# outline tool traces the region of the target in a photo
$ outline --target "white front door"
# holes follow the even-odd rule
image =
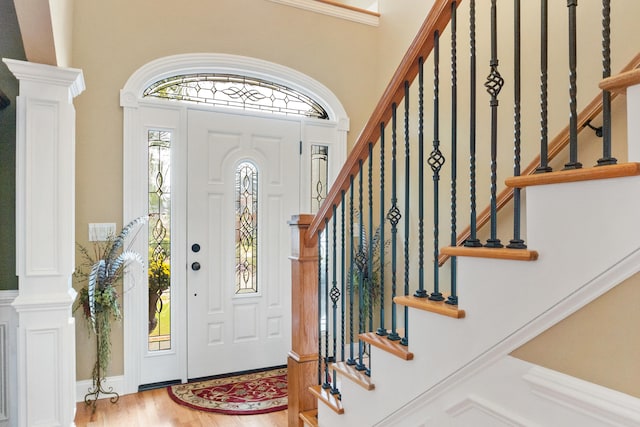
[[[285,364],[290,345],[290,267],[288,258],[290,250],[290,233],[287,222],[291,215],[299,212],[299,160],[300,123],[296,121],[195,110],[188,110],[188,184],[187,263],[188,379]],[[243,165],[253,167],[257,176],[257,188],[252,187],[252,177],[243,176],[237,184],[238,169]],[[238,205],[248,208],[240,219],[235,212]],[[250,195],[243,194],[248,184]]]

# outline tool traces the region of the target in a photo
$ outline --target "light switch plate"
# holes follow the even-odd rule
[[[106,241],[110,236],[115,238],[116,223],[89,223],[89,241]]]

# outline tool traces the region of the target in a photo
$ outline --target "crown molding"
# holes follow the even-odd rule
[[[270,1],[306,10],[331,16],[371,26],[379,26],[380,17],[379,13],[357,8],[339,5],[333,2],[328,1],[308,0],[270,0]]]

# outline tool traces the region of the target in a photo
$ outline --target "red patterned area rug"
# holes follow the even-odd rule
[[[191,383],[175,385],[167,387],[170,397],[179,404],[198,410],[234,415],[250,415],[267,413],[287,409],[287,368],[280,368],[272,370],[214,379]]]

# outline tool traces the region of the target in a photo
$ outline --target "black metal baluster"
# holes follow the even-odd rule
[[[385,258],[385,235],[384,231],[385,227],[385,151],[385,136],[384,121],[380,125],[380,196],[379,200],[380,208],[380,234],[379,277],[380,283],[379,287],[380,297],[380,325],[376,332],[376,333],[381,336],[388,335],[385,326],[385,288],[384,272]]]
[[[392,105],[392,167],[391,176],[392,180],[391,189],[391,207],[386,217],[390,221],[391,227],[391,258],[391,278],[392,282],[391,309],[391,320],[392,324],[391,331],[387,338],[394,341],[401,340],[397,330],[397,308],[394,299],[396,295],[397,287],[397,226],[402,216],[397,204],[397,168],[396,164],[397,142],[397,106],[394,102]]]
[[[328,218],[325,218],[324,230],[322,235],[324,244],[323,264],[324,266],[324,285],[325,293],[324,291],[325,321],[325,334],[324,338],[325,344],[325,380],[322,386],[323,389],[332,389],[329,371],[330,354],[329,347],[330,338],[329,335],[329,286],[328,282],[329,270],[329,222]]]
[[[491,213],[490,226],[490,236],[485,246],[492,248],[501,248],[503,246],[497,236],[497,149],[498,127],[498,96],[503,86],[504,81],[498,70],[499,62],[497,58],[497,13],[496,0],[491,0],[491,50],[490,71],[485,86],[491,98],[490,102],[491,112],[491,184],[490,188],[491,196],[490,209]]]
[[[603,90],[603,123],[602,127],[603,133],[603,157],[597,161],[597,166],[617,164],[617,159],[612,157],[611,148],[611,94],[608,90]],[[611,22],[610,15],[611,11],[610,4],[610,0],[603,0],[602,13],[602,39],[603,71],[603,78],[607,78],[611,76],[611,51],[610,47],[611,41]]]
[[[353,323],[354,303],[354,289],[356,285],[356,280],[354,266],[354,249],[353,238],[354,230],[353,213],[354,209],[353,205],[354,199],[354,178],[352,174],[350,177],[349,196],[349,204],[350,208],[349,217],[350,245],[349,244],[350,252],[349,260],[350,264],[349,273],[349,358],[346,363],[351,366],[356,365],[354,350],[354,336],[353,331],[354,327]]]
[[[440,171],[445,161],[444,157],[439,149],[440,145],[439,136],[439,32],[435,31],[434,36],[434,48],[433,52],[434,62],[434,73],[433,122],[433,147],[429,157],[428,162],[432,170],[433,176],[433,222],[434,226],[433,231],[433,282],[434,290],[429,297],[430,300],[439,301],[445,300],[439,289],[439,191]]]
[[[363,161],[359,159],[359,167],[358,178],[359,182],[358,191],[358,252],[356,256],[356,262],[358,270],[358,293],[359,297],[358,304],[358,333],[361,334],[365,332],[364,300],[365,290],[364,282],[365,278],[365,271],[367,264],[367,256],[364,249],[365,242],[364,237],[363,217],[362,213],[363,209]],[[366,366],[363,361],[364,347],[364,343],[360,338],[358,341],[358,362],[355,368],[360,371],[366,370]]]
[[[520,0],[514,0],[514,176],[520,176],[521,158],[521,6]],[[526,245],[521,237],[521,188],[514,188],[513,192],[514,208],[514,237],[506,247],[513,249],[526,249]]]
[[[332,318],[333,322],[332,329],[333,363],[337,362],[337,302],[341,295],[340,291],[337,286],[337,217],[337,209],[336,205],[333,205],[332,210],[332,223],[333,227],[332,234],[332,246],[331,250],[332,258],[332,285],[330,293],[330,297],[332,302]],[[332,385],[331,394],[336,395],[340,394],[340,393],[337,387],[336,376],[336,371],[334,368],[331,380]]]
[[[345,223],[345,192],[343,189],[341,192],[341,221],[340,219],[341,227],[341,297],[341,357],[340,361],[345,361],[345,342],[346,324],[345,320],[346,304],[345,288],[346,276],[346,264],[345,260],[346,256]]]
[[[318,380],[318,384],[323,384],[322,377],[322,365],[323,361],[322,352],[322,341],[320,333],[322,330],[322,297],[323,299],[322,290],[322,265],[323,261],[322,252],[322,242],[321,231],[318,237],[318,252],[319,256],[318,269],[318,335]]]
[[[569,74],[570,80],[569,90],[570,94],[570,112],[569,135],[569,162],[564,165],[564,170],[580,169],[582,165],[578,160],[578,149],[577,142],[578,130],[577,123],[578,119],[577,106],[577,10],[578,0],[568,0],[567,3],[569,19],[569,62],[570,70]]]
[[[409,267],[410,261],[409,257],[410,217],[410,151],[409,128],[409,82],[405,80],[404,85],[404,124],[405,146],[405,200],[404,245],[404,295],[409,295]],[[400,342],[403,345],[407,346],[409,330],[408,325],[408,306],[405,305],[403,309],[404,313],[404,335]]]
[[[373,184],[372,180],[373,168],[373,143],[369,142],[368,174],[368,204],[369,226],[368,259],[367,271],[368,289],[368,296],[369,300],[367,305],[369,321],[369,326],[368,331],[373,331],[373,309],[375,305],[374,296],[374,288],[375,284],[373,275],[374,239],[373,212]]]
[[[470,62],[470,161],[470,237],[465,241],[464,246],[469,247],[481,247],[482,245],[477,236],[476,188],[476,128],[477,119],[476,115],[477,107],[477,84],[476,80],[477,72],[476,41],[476,13],[475,0],[470,0]]]
[[[541,132],[540,147],[540,166],[536,169],[535,173],[542,173],[551,172],[552,168],[548,164],[548,0],[541,0],[541,55],[540,59],[541,63],[540,82],[541,80],[540,93]]]
[[[413,295],[420,298],[428,297],[428,293],[424,288],[424,58],[420,57],[418,61],[419,68],[418,83],[418,153],[419,160],[418,165],[418,224],[418,288]]]
[[[457,242],[457,14],[457,1],[451,1],[451,19],[450,23],[451,33],[451,198],[451,238],[450,242],[451,246],[456,246]],[[457,257],[451,257],[450,276],[451,283],[450,288],[451,292],[446,301],[447,304],[454,305],[458,305],[457,288]]]

